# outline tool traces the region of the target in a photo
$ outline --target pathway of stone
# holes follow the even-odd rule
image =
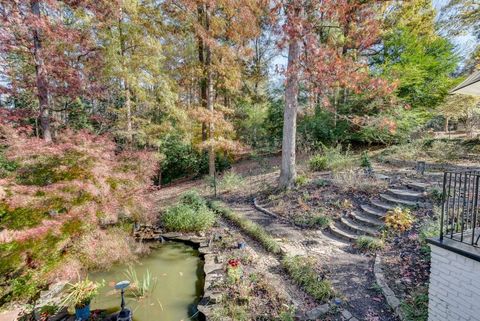
[[[339,320],[367,320],[392,321],[396,319],[382,295],[376,290],[373,272],[374,257],[352,253],[350,245],[344,241],[331,238],[320,231],[310,231],[302,230],[288,223],[254,208],[253,204],[246,199],[240,202],[237,197],[235,202],[228,202],[231,208],[253,221],[262,226],[277,239],[287,254],[292,255],[309,255],[318,259],[329,273],[329,278],[333,284],[336,291],[344,296],[345,310]]]

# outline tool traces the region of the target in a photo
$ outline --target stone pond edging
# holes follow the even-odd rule
[[[397,298],[395,294],[388,285],[384,273],[384,267],[383,262],[381,257],[378,253],[375,258],[374,267],[374,273],[376,282],[381,289],[382,293],[386,299],[387,303],[392,309],[397,317],[402,321],[407,321],[406,317],[403,312],[401,308],[401,301]]]
[[[186,234],[174,232],[168,233],[160,233],[159,236],[167,240],[177,241],[191,243],[195,244],[198,248],[201,257],[203,257],[204,262],[203,271],[205,275],[203,290],[203,298],[198,302],[197,307],[198,311],[203,315],[206,321],[208,321],[213,315],[216,305],[220,303],[222,298],[222,293],[215,290],[213,285],[219,282],[223,277],[223,265],[217,254],[213,250],[211,246],[212,239],[203,236],[199,236],[190,234]]]

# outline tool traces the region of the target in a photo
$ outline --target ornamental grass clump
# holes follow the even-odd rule
[[[86,279],[73,284],[71,283],[67,284],[66,296],[62,299],[61,304],[63,306],[79,308],[82,308],[90,304],[92,300],[98,293],[98,289],[104,285],[103,283],[94,282],[86,278]]]
[[[376,238],[362,235],[361,237],[360,235],[356,241],[356,245],[358,249],[364,252],[374,252],[378,250],[380,250],[384,248],[384,244],[383,240]]]
[[[305,291],[318,301],[325,301],[333,297],[335,293],[331,284],[329,281],[324,279],[321,271],[318,271],[313,260],[310,257],[296,256],[285,256],[282,261],[282,265],[295,282],[304,288]]]
[[[388,229],[391,229],[398,232],[403,232],[408,230],[412,227],[414,220],[413,216],[411,215],[411,211],[407,208],[395,207],[394,209],[390,210],[386,213],[385,219],[385,223]]]
[[[208,208],[204,199],[195,191],[189,191],[182,195],[179,203],[176,204],[167,208],[165,212],[161,217],[161,221],[165,229],[169,231],[188,232],[196,232],[208,230],[210,228],[216,223],[216,216],[214,212]]]

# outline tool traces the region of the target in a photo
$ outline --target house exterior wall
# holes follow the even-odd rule
[[[480,321],[480,262],[469,258],[465,256],[432,244],[430,244],[431,248],[431,269],[429,291],[429,321]]]

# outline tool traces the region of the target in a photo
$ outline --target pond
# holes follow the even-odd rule
[[[126,290],[126,306],[132,310],[135,321],[149,321],[156,320],[175,321],[200,320],[196,309],[196,305],[201,297],[203,289],[204,278],[203,271],[203,262],[200,258],[197,250],[186,244],[175,242],[166,242],[156,246],[148,256],[141,258],[138,262],[131,265],[118,265],[107,271],[90,273],[89,278],[94,281],[100,281],[105,280],[105,285],[92,303],[92,309],[106,309],[110,311],[116,311],[120,309],[120,293],[113,288],[116,282],[132,278],[127,277],[128,273],[135,272],[140,283],[148,273],[154,284],[149,294],[143,297],[134,297],[132,290]]]

